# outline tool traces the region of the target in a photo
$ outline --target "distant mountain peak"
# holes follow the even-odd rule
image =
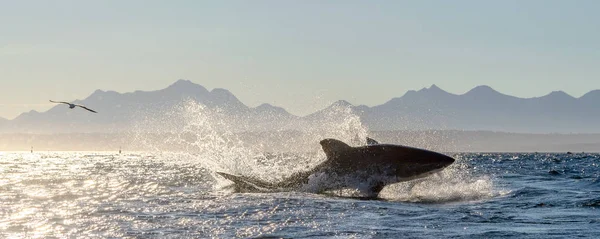
[[[265,109],[276,108],[276,107],[272,105],[267,103],[264,103],[256,107],[256,109]]]
[[[277,113],[281,113],[286,114],[288,113],[284,108],[275,106],[272,105],[267,103],[263,103],[255,108],[256,111],[260,112]]]
[[[323,111],[329,111],[334,109],[339,108],[353,107],[353,105],[347,101],[343,100],[338,100],[333,103],[326,108],[323,109],[312,114],[310,115],[316,114]]]
[[[100,97],[102,97],[106,92],[102,90],[98,89],[96,90],[90,95],[86,98],[85,97],[86,101],[88,99],[92,99]]]
[[[330,106],[335,107],[346,107],[353,106],[352,104],[347,101],[343,100],[339,100],[335,102]]]
[[[180,79],[178,80],[172,84],[171,85],[171,86],[186,85],[195,85],[195,83],[191,82],[193,81],[182,79]]]
[[[433,98],[439,99],[442,98],[446,99],[449,97],[457,96],[456,95],[448,92],[438,87],[438,86],[434,84],[427,88],[422,88],[421,90],[417,91],[410,90],[405,93],[402,97],[398,98],[394,98],[390,101],[398,101],[402,99],[415,100],[420,100],[424,99]]]
[[[432,84],[429,88],[429,90],[442,91],[444,91],[436,85],[434,84]]]
[[[544,97],[558,98],[562,98],[575,99],[574,97],[568,94],[563,91],[552,91],[552,92],[545,96]]]
[[[476,95],[481,96],[493,94],[501,94],[501,93],[486,85],[480,85],[475,87],[466,93],[464,94],[467,95]]]
[[[593,90],[589,92],[580,97],[580,99],[593,99],[595,98],[600,100],[600,90]]]
[[[417,91],[417,93],[421,93],[436,94],[451,94],[438,87],[437,85],[433,84],[428,88],[427,87],[420,89],[422,90]],[[407,93],[411,92],[412,91],[408,91]]]
[[[12,120],[18,120],[22,119],[29,118],[36,116],[40,114],[41,113],[35,110],[30,110],[30,111],[19,114],[15,119]]]
[[[193,83],[192,81],[188,80],[180,79],[175,82],[167,87],[167,89],[187,90],[192,89],[200,89],[203,91],[207,91],[206,88],[201,85]]]
[[[399,97],[395,97],[390,100],[397,100],[401,98],[408,97],[410,97],[417,94],[417,91],[413,90],[409,90],[405,92],[405,94]]]
[[[475,87],[471,90],[485,91],[483,90],[487,91],[491,91],[498,92],[491,87],[487,85],[480,85]]]

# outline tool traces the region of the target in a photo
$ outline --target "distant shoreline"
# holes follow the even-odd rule
[[[400,144],[452,153],[467,153],[471,152],[492,153],[535,153],[564,153],[568,152],[577,153],[595,153],[600,152],[600,133],[580,134],[551,134],[515,133],[484,131],[435,130],[425,130],[421,131],[372,131],[368,135],[382,143]],[[123,152],[174,151],[186,151],[195,150],[188,145],[165,144],[165,139],[174,135],[142,134],[129,133],[78,133],[44,134],[9,133],[0,134],[0,151],[29,152],[32,146],[34,151],[67,151],[102,152],[118,152],[121,147]],[[306,140],[299,131],[281,131],[279,132],[243,132],[235,135],[247,146],[260,145],[262,150],[275,152],[306,152],[318,150],[319,144],[313,140]],[[289,142],[293,142],[294,148],[289,148]]]

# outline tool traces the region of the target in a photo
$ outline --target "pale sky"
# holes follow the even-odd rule
[[[0,117],[11,119],[23,112],[31,110],[45,111],[50,108],[49,99],[70,101],[87,97],[96,89],[124,92],[162,89],[179,79],[188,79],[209,89],[225,87],[251,108],[265,102],[280,106],[297,115],[304,115],[322,108],[337,100],[344,99],[354,104],[377,105],[404,94],[408,90],[416,90],[435,84],[449,92],[461,94],[478,85],[488,85],[503,93],[521,97],[541,96],[556,90],[562,90],[573,96],[578,97],[593,89],[600,89],[600,1],[503,0],[499,1],[347,1],[174,1],[124,0],[106,1],[60,0],[49,1],[18,0],[0,0]]]

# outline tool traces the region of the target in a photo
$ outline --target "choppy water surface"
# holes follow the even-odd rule
[[[600,156],[596,154],[454,154],[459,161],[438,175],[422,180],[394,185],[381,192],[385,200],[361,200],[301,192],[250,194],[236,194],[227,190],[227,181],[214,175],[214,168],[192,155],[148,154],[108,155],[96,152],[86,153],[0,153],[0,238],[93,237],[220,237],[351,237],[355,238],[448,237],[496,237],[513,236],[523,238],[576,237],[597,237],[600,233]]]

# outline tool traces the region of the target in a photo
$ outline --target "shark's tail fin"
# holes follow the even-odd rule
[[[275,189],[275,188],[272,184],[256,179],[240,176],[232,175],[227,173],[221,172],[216,172],[221,176],[233,182],[234,182],[234,187],[236,192],[266,192]]]

